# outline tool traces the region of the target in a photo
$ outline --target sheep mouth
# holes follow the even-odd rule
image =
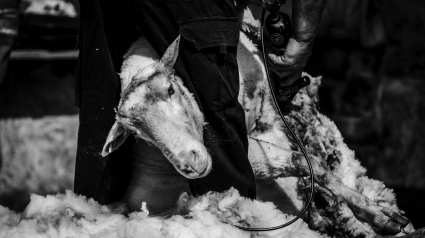
[[[189,179],[197,179],[205,177],[211,172],[212,167],[209,162],[208,166],[205,167],[203,171],[199,172],[196,172],[192,170],[184,169],[177,169],[178,172],[185,177]]]

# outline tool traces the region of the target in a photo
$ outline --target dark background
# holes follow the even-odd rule
[[[349,147],[355,151],[356,156],[367,169],[367,176],[384,182],[386,186],[394,189],[400,207],[412,221],[416,228],[425,226],[425,219],[422,214],[425,210],[425,140],[424,136],[425,104],[425,2],[420,0],[344,1],[329,1],[322,24],[322,31],[316,41],[313,53],[306,70],[313,75],[323,75],[322,86],[319,92],[321,111],[335,122]]]
[[[416,228],[425,226],[423,215],[425,211],[425,125],[425,38],[425,2],[421,0],[329,0],[320,32],[316,40],[313,53],[306,70],[314,76],[323,75],[320,97],[321,112],[331,118],[337,125],[349,147],[355,151],[357,157],[368,170],[367,176],[382,181],[396,192],[399,206],[404,210]],[[20,21],[20,34],[15,42],[5,79],[0,85],[0,120],[29,117],[34,118],[56,115],[78,115],[78,109],[74,105],[74,67],[76,60],[75,44],[79,18],[70,18],[55,16],[29,15],[22,14]],[[29,198],[23,201],[21,205],[12,205],[15,200],[8,198],[2,199],[0,190],[0,204],[22,210]],[[20,196],[29,196],[24,192],[20,191]],[[78,10],[78,1],[71,1],[75,5]],[[48,50],[49,55],[39,53]]]

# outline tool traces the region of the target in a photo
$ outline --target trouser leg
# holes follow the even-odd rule
[[[92,0],[88,1],[80,1],[81,22],[79,32],[79,56],[76,67],[76,103],[80,109],[79,118],[80,122],[79,126],[74,185],[74,192],[93,199],[102,204],[107,204],[121,200],[124,195],[131,178],[131,152],[130,147],[133,142],[130,138],[115,152],[106,157],[101,156],[102,147],[105,143],[108,133],[115,121],[115,113],[114,109],[118,104],[120,93],[120,81],[118,73],[124,54],[132,42],[137,39],[139,33],[131,24],[120,3],[116,1]]]
[[[18,33],[19,18],[18,16],[19,2],[21,1],[15,0],[3,0],[0,4],[0,85],[2,82],[6,74],[8,62],[9,60],[13,43]]]
[[[204,114],[207,124],[204,131],[204,137],[205,145],[212,156],[213,166],[211,173],[206,177],[189,181],[193,194],[198,195],[211,191],[223,191],[235,186],[243,196],[255,198],[255,182],[253,172],[248,160],[247,151],[248,145],[244,111],[237,100],[239,88],[238,68],[236,58],[236,46],[227,46],[224,53],[219,46],[205,47],[199,49],[189,40],[183,36],[182,45],[175,67],[176,73],[181,77],[188,88],[194,95]],[[215,12],[226,12],[227,15],[232,14],[236,17],[236,13],[231,11],[227,12],[222,6],[214,6],[213,1],[197,1],[195,5],[185,4],[166,4],[136,1],[138,7],[134,12],[135,23],[155,49],[161,55],[182,30],[176,19],[183,16],[175,15],[181,12],[187,19],[192,13],[186,10],[192,6],[194,10],[205,11],[205,9],[215,9],[222,8]],[[193,31],[202,30],[203,24],[209,25],[208,21],[193,25]],[[201,12],[205,16],[213,12]],[[204,7],[198,5],[204,3],[208,5]],[[200,37],[210,37],[209,33]],[[220,31],[220,27],[211,31]],[[203,41],[199,44],[208,44]],[[200,13],[194,11],[194,15]],[[210,40],[206,38],[200,41]]]

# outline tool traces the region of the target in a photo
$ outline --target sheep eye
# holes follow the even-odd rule
[[[172,84],[171,83],[168,89],[168,94],[170,98],[175,92],[175,91]]]

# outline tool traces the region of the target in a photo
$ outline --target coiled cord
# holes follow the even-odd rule
[[[234,226],[242,230],[251,231],[271,231],[283,228],[292,224],[298,220],[306,211],[310,206],[312,202],[314,195],[314,177],[313,170],[310,159],[303,144],[290,127],[289,124],[283,115],[280,109],[275,95],[272,86],[267,64],[264,40],[264,25],[265,11],[263,8],[261,18],[261,31],[262,51],[266,74],[272,97],[275,104],[278,112],[285,125],[301,150],[306,160],[309,167],[311,184],[311,190],[309,196],[308,202],[303,209],[295,218],[288,222],[284,224],[278,226],[265,228],[252,228],[250,227]]]

